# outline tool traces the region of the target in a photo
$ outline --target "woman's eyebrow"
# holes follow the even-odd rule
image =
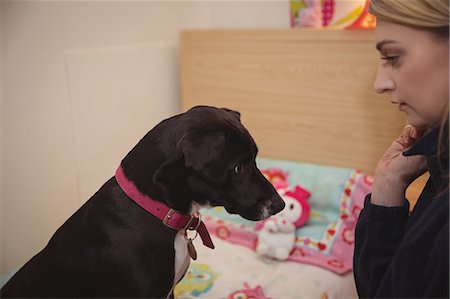
[[[386,39],[381,41],[376,44],[376,49],[379,51],[383,50],[382,49],[386,44],[397,43],[397,41],[393,40]]]

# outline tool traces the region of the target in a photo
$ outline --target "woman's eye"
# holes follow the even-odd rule
[[[399,57],[400,56],[384,56],[382,57],[381,58],[381,59],[386,61],[390,64],[393,65],[398,61]]]

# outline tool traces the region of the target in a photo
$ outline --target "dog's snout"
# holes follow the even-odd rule
[[[257,220],[264,220],[271,216],[276,214],[283,210],[285,206],[285,204],[282,198],[276,193],[266,201],[259,213],[258,212]]]
[[[273,215],[278,213],[283,210],[285,206],[285,203],[282,199],[278,194],[277,194],[273,196],[270,202],[270,213]]]

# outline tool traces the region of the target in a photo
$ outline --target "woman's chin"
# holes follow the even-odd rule
[[[406,114],[406,117],[407,123],[417,129],[425,129],[434,127],[434,124],[427,122],[427,121],[417,117],[418,116],[413,116]]]

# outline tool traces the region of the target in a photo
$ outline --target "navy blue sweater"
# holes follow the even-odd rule
[[[438,147],[439,128],[435,128],[422,138],[410,149],[403,155],[426,155],[430,177],[411,214],[409,214],[409,205],[406,198],[402,207],[385,207],[372,205],[370,201],[370,194],[366,197],[364,208],[359,217],[355,232],[354,275],[358,293],[361,298],[449,298],[449,223],[448,138],[442,149],[445,154],[443,158],[439,161],[437,157]],[[448,121],[447,123],[444,135],[448,137]]]

